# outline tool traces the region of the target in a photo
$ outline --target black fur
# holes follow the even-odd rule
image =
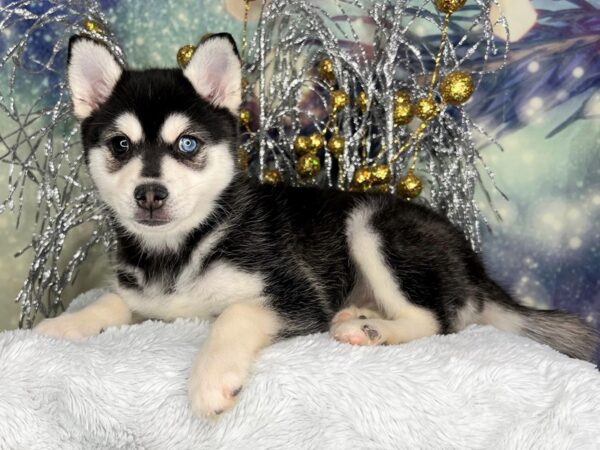
[[[134,111],[141,123],[146,141],[143,145],[132,144],[132,150],[122,157],[115,157],[117,170],[135,156],[142,155],[144,163],[143,170],[144,176],[156,178],[160,177],[160,162],[163,155],[168,154],[178,160],[185,160],[189,157],[178,152],[174,145],[168,145],[160,142],[157,138],[158,133],[167,116],[174,112],[181,112],[193,119],[195,130],[207,138],[205,144],[217,143],[237,135],[237,123],[235,118],[224,109],[212,107],[208,102],[198,96],[190,82],[183,75],[180,69],[158,69],[143,71],[125,70],[106,103],[81,123],[83,145],[86,150],[105,141],[110,134],[115,117],[126,111]]]

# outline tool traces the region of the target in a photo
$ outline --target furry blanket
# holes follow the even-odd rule
[[[0,333],[0,449],[271,449],[512,448],[600,448],[600,375],[592,364],[570,359],[531,340],[482,327],[473,327],[457,335],[438,336],[399,346],[361,348],[337,343],[324,334],[282,341],[263,352],[236,408],[213,422],[191,416],[185,387],[193,357],[207,335],[208,325],[202,322],[180,320],[170,324],[151,321],[108,331],[80,343],[59,341],[23,330]]]

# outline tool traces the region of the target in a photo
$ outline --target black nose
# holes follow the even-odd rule
[[[139,207],[150,211],[159,209],[164,205],[164,201],[168,196],[168,190],[163,185],[156,183],[151,183],[147,184],[143,184],[136,187],[134,191],[134,197]]]

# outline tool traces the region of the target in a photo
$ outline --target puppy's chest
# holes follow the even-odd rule
[[[228,306],[234,303],[245,302],[260,302],[263,295],[264,285],[262,277],[256,273],[249,273],[238,268],[232,263],[224,261],[216,261],[199,273],[196,263],[184,268],[174,276],[156,277],[139,283],[139,289],[119,289],[120,294],[131,309],[145,316],[165,320],[172,320],[178,318],[191,318],[210,319],[218,315]]]

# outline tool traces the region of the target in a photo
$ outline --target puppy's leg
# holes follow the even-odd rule
[[[338,340],[358,345],[374,345],[386,343],[392,344],[404,342],[436,334],[440,331],[440,324],[432,311],[412,303],[401,290],[400,282],[387,264],[382,251],[381,238],[371,225],[372,207],[364,205],[358,208],[351,213],[347,221],[347,236],[351,257],[360,274],[361,282],[366,283],[378,308],[388,320],[366,315],[366,319],[355,318],[334,323],[330,333]]]
[[[99,334],[102,330],[108,327],[122,325],[131,323],[132,317],[132,312],[118,295],[111,293],[107,293],[91,304],[78,311],[71,313],[65,313],[55,318],[46,319],[41,322],[34,328],[34,332],[56,337],[63,337],[69,339],[75,340]]]
[[[281,329],[281,322],[276,313],[264,306],[254,304],[241,303],[230,306],[218,317],[212,327],[209,337],[194,364],[191,375],[189,388],[192,410],[199,416],[212,416],[217,415],[230,408],[235,404],[237,396],[245,383],[257,353],[271,342]]]

